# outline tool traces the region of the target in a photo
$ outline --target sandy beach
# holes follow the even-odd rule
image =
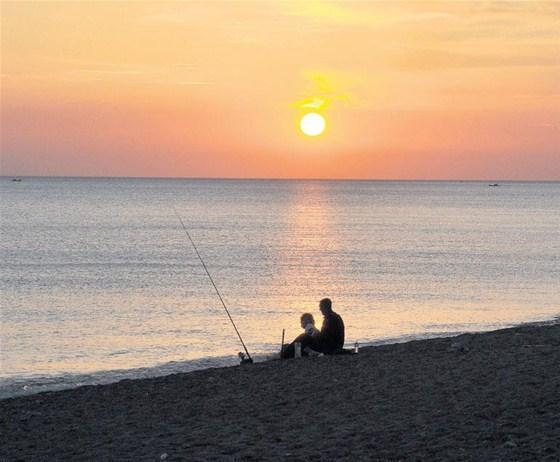
[[[145,380],[128,380],[105,386],[91,386],[0,401],[0,461],[89,460],[192,460],[196,461],[289,460],[355,460],[560,461],[560,325],[527,326],[498,331],[361,349],[358,355],[275,361],[246,366],[206,370]]]

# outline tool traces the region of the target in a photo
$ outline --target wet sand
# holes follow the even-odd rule
[[[303,460],[314,461],[343,460],[406,461],[410,460],[499,461],[560,461],[560,325],[530,326],[452,338],[427,340],[362,349],[358,355],[275,361],[247,366],[207,370],[152,379],[128,380],[109,385],[91,386],[0,401],[0,461],[95,460],[173,461],[178,460],[209,461]]]

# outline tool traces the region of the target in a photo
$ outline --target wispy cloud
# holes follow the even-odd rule
[[[452,12],[424,9],[417,11],[402,8],[395,2],[354,2],[327,0],[305,0],[296,2],[289,0],[283,2],[284,12],[289,15],[304,17],[314,21],[350,26],[393,26],[399,23],[426,23],[461,20],[459,16]]]
[[[90,74],[102,76],[104,75],[111,76],[118,76],[125,75],[123,76],[138,75],[144,75],[145,71],[140,70],[124,69],[89,69],[76,69],[70,72],[77,74],[91,75]]]
[[[472,68],[541,67],[560,67],[560,56],[536,54],[532,55],[518,54],[507,55],[502,52],[481,50],[476,53],[461,52],[434,48],[432,49],[410,47],[410,48],[402,50],[400,54],[395,56],[393,63],[396,68],[403,70],[422,70],[435,71],[445,69]]]
[[[63,82],[96,82],[159,85],[177,85],[184,86],[210,85],[214,82],[204,79],[197,78],[199,73],[194,65],[186,63],[179,63],[168,65],[155,66],[137,65],[124,65],[105,62],[89,62],[82,60],[54,60],[56,65],[47,70],[32,72],[7,72],[2,75],[7,78],[42,81]]]
[[[298,103],[299,108],[319,109],[323,108],[328,103],[325,99],[317,97],[311,97],[303,100]]]
[[[335,70],[307,70],[302,73],[306,87],[304,91],[305,96],[293,105],[301,109],[312,109],[323,110],[327,109],[335,102],[346,103],[351,100],[351,89],[358,79],[356,74],[348,72],[343,72]]]
[[[200,85],[209,85],[213,84],[213,82],[207,81],[177,81],[176,84],[179,85],[191,85],[195,86]]]

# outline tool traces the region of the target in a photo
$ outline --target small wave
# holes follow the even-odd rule
[[[115,351],[108,354],[108,356],[118,356],[128,354],[131,352],[128,350],[118,350],[120,351]]]

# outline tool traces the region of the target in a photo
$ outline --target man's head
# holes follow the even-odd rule
[[[332,303],[330,299],[329,298],[325,298],[320,301],[320,305],[319,305],[321,313],[324,315],[326,315],[332,312]]]

